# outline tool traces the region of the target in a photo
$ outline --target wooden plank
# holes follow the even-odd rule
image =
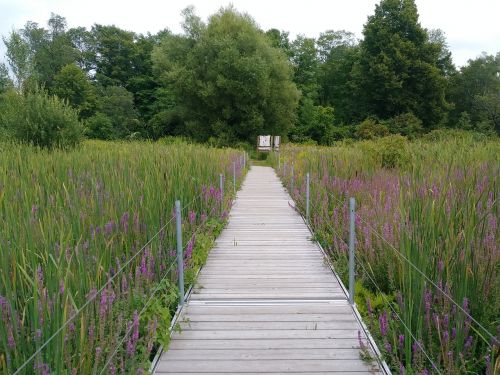
[[[253,316],[257,316],[261,314],[275,314],[280,315],[288,314],[293,315],[316,314],[328,315],[329,314],[344,314],[348,315],[353,311],[346,301],[336,301],[322,304],[278,305],[239,306],[224,306],[204,305],[188,304],[185,310],[186,314],[202,314],[206,315],[210,314],[221,315],[231,315],[252,314]]]
[[[345,295],[342,293],[309,293],[305,292],[287,293],[278,292],[274,293],[273,292],[265,293],[267,292],[255,293],[237,293],[231,294],[217,293],[205,292],[207,293],[192,294],[192,299],[194,300],[227,299],[233,299],[237,300],[246,299],[263,299],[261,300],[270,299],[286,299],[290,300],[297,299],[345,299]]]
[[[157,373],[184,372],[191,372],[195,371],[200,372],[234,373],[237,372],[243,373],[250,372],[311,372],[324,371],[341,373],[345,373],[353,371],[370,371],[371,367],[366,363],[360,359],[354,360],[339,360],[341,359],[329,360],[322,359],[320,360],[288,360],[284,361],[274,360],[208,360],[198,361],[170,360],[168,363],[163,361],[158,365]]]
[[[242,339],[220,340],[216,339],[206,340],[172,340],[168,349],[221,349],[225,350],[238,349],[243,349],[247,350],[254,349],[262,349],[266,350],[277,349],[323,349],[334,350],[350,348],[359,348],[359,339],[344,338],[340,339],[268,339],[264,340],[260,339]]]
[[[196,350],[178,349],[172,349],[165,355],[164,359],[174,359],[179,360],[183,359],[191,361],[192,360],[287,360],[310,359],[359,359],[361,353],[359,349],[353,349],[353,348],[332,350],[330,349],[316,349],[312,350],[296,349],[286,349],[278,348],[273,350],[263,349],[221,349],[200,349]]]
[[[178,320],[179,331],[173,332],[169,350],[162,353],[155,374],[261,374],[265,373],[282,374],[292,373],[323,374],[372,374],[380,369],[360,359],[360,326],[346,300],[346,295],[328,266],[323,260],[323,254],[312,240],[311,235],[303,220],[292,208],[293,204],[272,169],[254,167],[248,175],[229,215],[229,223],[218,239]]]
[[[201,340],[224,339],[228,340],[235,339],[295,339],[299,338],[306,339],[358,339],[358,330],[274,330],[239,330],[223,330],[219,331],[215,330],[208,331],[194,331],[188,330],[181,332],[174,332],[171,337],[176,340],[191,340],[196,339]]]
[[[341,294],[342,290],[338,287],[314,288],[304,288],[282,287],[272,287],[260,288],[262,287],[251,288],[244,286],[238,288],[231,284],[231,288],[216,289],[214,288],[196,288],[193,293],[198,294],[208,293],[217,294],[250,293],[248,294],[257,293],[263,293],[263,289],[267,293],[272,293],[277,292],[286,294],[287,293],[305,293],[312,294],[316,293],[320,294],[327,293],[334,293]]]
[[[300,321],[296,322],[264,321],[266,322],[258,321],[212,322],[195,322],[180,320],[180,326],[181,330],[188,331],[209,331],[218,330],[222,331],[263,330],[319,330],[356,330],[360,328],[355,321],[340,321],[318,322],[315,321],[309,322]],[[189,317],[184,318],[189,320]]]
[[[344,312],[340,314],[278,314],[280,313],[272,314],[244,314],[246,313],[238,314],[206,315],[194,314],[191,312],[182,316],[182,321],[197,322],[332,322],[347,321],[352,322],[352,317]]]

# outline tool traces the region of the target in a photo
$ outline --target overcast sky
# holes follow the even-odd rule
[[[84,26],[88,28],[94,23],[112,24],[125,29],[141,33],[149,32],[154,33],[166,27],[175,32],[180,32],[181,10],[190,4],[195,6],[197,14],[205,20],[221,7],[232,3],[238,10],[249,13],[264,30],[272,28],[288,31],[292,37],[300,33],[310,37],[317,37],[320,32],[330,29],[353,31],[359,38],[368,15],[373,14],[377,0],[234,0],[230,1],[220,0],[29,0],[0,0],[0,34],[5,36],[14,28],[20,28],[29,20],[45,25],[52,12],[65,17],[69,27]],[[444,31],[456,65],[460,66],[484,52],[495,54],[500,51],[500,0],[416,0],[422,25],[430,29],[439,28]],[[5,50],[3,43],[0,43],[0,54],[2,61]]]

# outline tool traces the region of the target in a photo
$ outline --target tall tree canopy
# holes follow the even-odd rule
[[[364,39],[361,43],[361,50],[356,74],[359,90],[358,94],[360,99],[359,116],[364,117],[371,114],[383,119],[391,118],[403,113],[412,112],[423,121],[424,126],[429,127],[439,124],[445,115],[448,107],[445,97],[446,80],[438,64],[442,55],[441,44],[430,42],[427,31],[419,24],[417,8],[413,0],[383,0],[376,6],[375,14],[369,17],[363,31]]]
[[[299,93],[292,81],[292,71],[283,52],[271,46],[269,40],[248,15],[240,14],[234,8],[230,7],[221,10],[210,18],[208,24],[204,25],[189,11],[185,23],[186,34],[182,36],[167,36],[160,46],[155,49],[153,56],[156,72],[162,76],[165,85],[172,87],[185,116],[188,133],[200,140],[206,140],[212,137],[217,137],[224,143],[236,140],[253,140],[259,133],[285,134],[294,120]]]

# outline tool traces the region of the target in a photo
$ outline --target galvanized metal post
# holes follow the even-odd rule
[[[354,303],[355,279],[355,259],[354,255],[355,247],[355,198],[351,197],[350,200],[350,223],[349,246],[349,302],[352,306]]]
[[[306,220],[309,225],[310,223],[310,175],[311,174],[307,173],[306,178]]]
[[[292,162],[291,169],[291,173],[290,190],[290,197],[291,195],[293,199],[294,180],[294,166]]]
[[[286,161],[284,161],[283,166],[283,175],[284,179],[286,176],[286,172],[287,172],[286,168],[287,164],[286,166]]]
[[[184,303],[184,267],[183,250],[182,237],[181,214],[181,205],[179,200],[176,200],[175,204],[176,220],[177,245],[177,253],[178,275],[179,297],[180,297],[179,304],[182,306]]]
[[[237,163],[233,162],[233,193],[235,197],[236,195],[236,164]]]
[[[220,174],[219,177],[220,186],[221,204],[221,216],[224,210],[224,187],[223,178],[223,174]]]

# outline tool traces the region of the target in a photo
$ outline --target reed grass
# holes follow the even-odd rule
[[[193,281],[196,270],[204,261],[214,235],[219,231],[230,206],[232,191],[232,178],[226,178],[223,208],[219,186],[219,172],[232,177],[233,161],[237,164],[238,184],[243,176],[241,152],[229,149],[224,150],[192,145],[129,142],[125,143],[88,141],[74,151],[48,151],[22,145],[0,144],[0,340],[0,374],[13,373],[81,307],[90,299],[95,299],[23,369],[22,374],[100,374],[109,360],[105,373],[140,373],[146,370],[151,356],[160,343],[167,344],[170,320],[178,299],[175,242],[174,201],[181,199],[185,250],[186,285]],[[97,296],[96,292],[134,256],[134,260]],[[159,285],[157,293],[142,316],[138,314]]]
[[[347,275],[348,197],[356,197],[357,260],[365,267],[357,266],[357,305],[362,312],[384,355],[395,372],[417,374],[440,373],[449,374],[483,373],[492,374],[499,369],[498,351],[500,298],[498,217],[500,146],[498,139],[485,140],[466,137],[408,142],[398,137],[340,145],[331,148],[288,146],[283,147],[280,154],[280,175],[286,187],[291,187],[291,164],[294,169],[294,190],[290,193],[304,212],[305,188],[305,173],[311,172],[311,224],[318,238],[328,250],[345,283]],[[447,294],[484,327],[486,331],[476,324],[444,295],[440,289]],[[410,263],[422,271],[438,288],[423,277]],[[271,157],[274,167],[278,166],[278,153]],[[437,370],[425,356],[420,346],[428,353]],[[388,304],[402,317],[404,324],[397,318]],[[408,325],[416,340],[412,338],[403,325]]]

